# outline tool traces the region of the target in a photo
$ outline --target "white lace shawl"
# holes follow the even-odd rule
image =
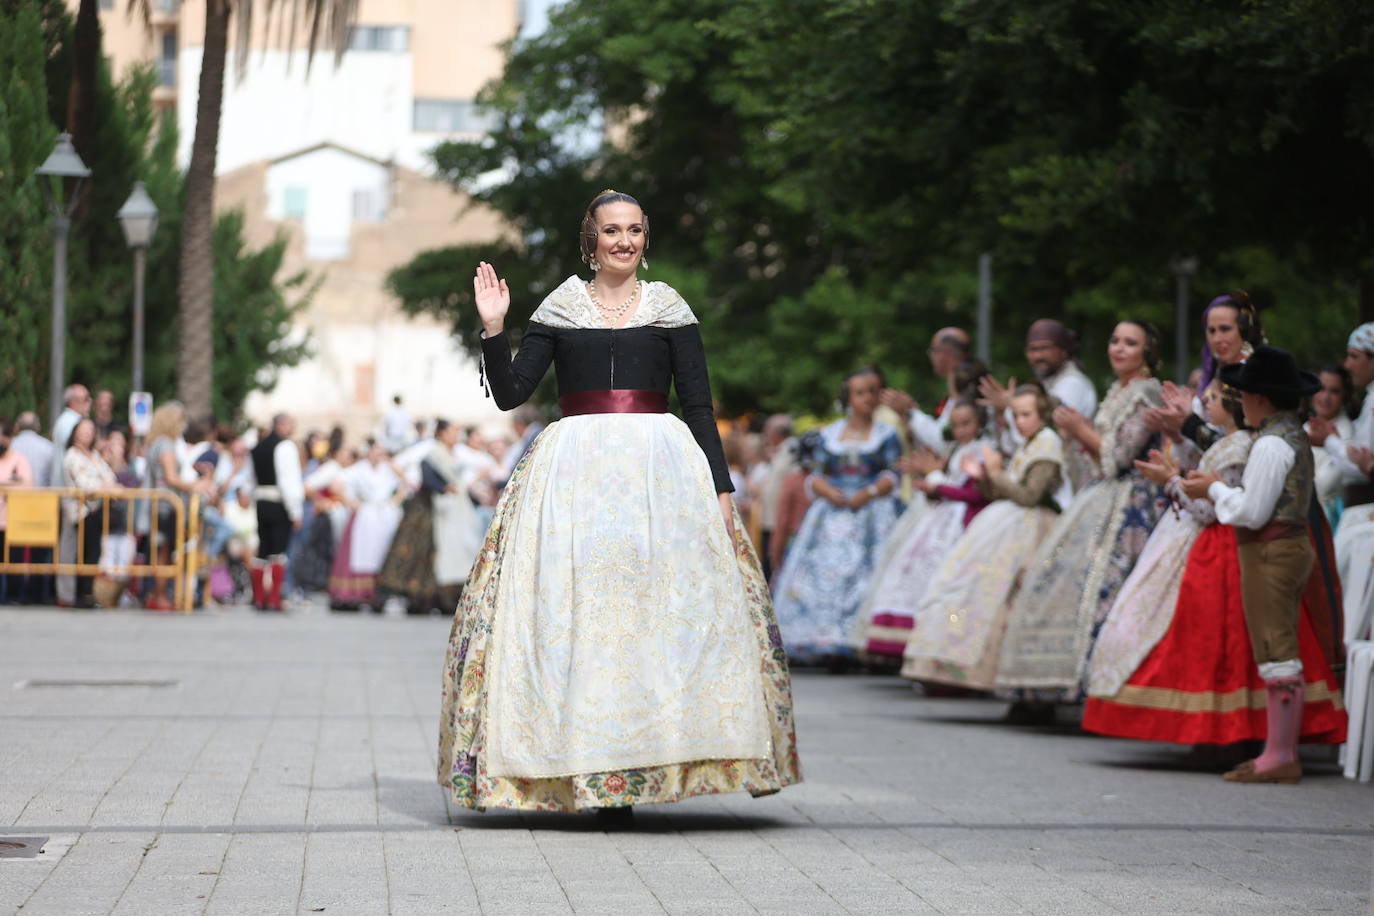
[[[591,299],[584,280],[575,275],[568,278],[548,295],[531,317],[531,321],[559,329],[603,329],[609,326]],[[696,317],[682,296],[668,284],[658,281],[648,281],[643,284],[640,302],[623,327],[628,328],[650,326],[676,328],[698,323]]]

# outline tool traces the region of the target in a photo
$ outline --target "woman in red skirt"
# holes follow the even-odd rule
[[[1223,745],[1266,738],[1266,685],[1255,662],[1243,607],[1235,527],[1217,523],[1208,500],[1190,500],[1179,485],[1178,468],[1156,452],[1149,462],[1137,463],[1145,476],[1164,486],[1180,508],[1210,521],[1191,549],[1169,629],[1123,687],[1111,698],[1093,697],[1086,702],[1082,726],[1087,730],[1111,736],[1178,743]],[[1345,740],[1346,720],[1339,690],[1304,603],[1299,620],[1299,644],[1305,690],[1300,736],[1304,743],[1339,744]],[[1222,401],[1234,421],[1230,435],[1213,448],[1241,439],[1233,431],[1242,424],[1238,392],[1224,388]]]

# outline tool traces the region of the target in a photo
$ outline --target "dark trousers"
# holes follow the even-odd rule
[[[2,577],[5,581],[5,599],[9,604],[42,605],[52,603],[53,579],[52,575],[45,575],[12,573]],[[36,563],[47,563],[52,561],[52,548],[11,547],[5,540],[8,561],[15,563],[29,562]]]
[[[102,547],[103,509],[98,508],[93,510],[86,516],[81,534],[81,551],[78,555],[82,564],[95,564],[99,562]],[[95,575],[77,575],[76,580],[76,597],[79,603],[88,600],[92,595]]]

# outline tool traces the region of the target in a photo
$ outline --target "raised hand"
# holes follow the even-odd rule
[[[1337,433],[1335,425],[1320,417],[1312,417],[1307,421],[1306,430],[1312,445],[1319,447],[1323,446],[1327,438]]]
[[[1205,474],[1198,471],[1190,471],[1182,483],[1182,488],[1185,494],[1191,499],[1203,499],[1208,498],[1208,490],[1211,484],[1221,480],[1216,474]]]
[[[1170,381],[1165,381],[1162,386],[1161,393],[1164,403],[1175,411],[1186,413],[1191,412],[1194,393],[1192,389],[1185,386],[1180,386]]]
[[[905,420],[910,411],[918,406],[910,394],[896,389],[884,388],[880,394],[880,403],[897,413]]]
[[[1179,473],[1178,465],[1160,451],[1156,449],[1149,452],[1148,460],[1136,460],[1135,465],[1147,479],[1160,486],[1165,485],[1171,478]]]
[[[985,375],[979,381],[978,386],[981,397],[978,403],[991,408],[1000,414],[1010,407],[1011,398],[1017,384],[1015,377],[1010,378],[1005,385],[999,384],[995,378],[990,375]]]
[[[1002,454],[993,447],[985,445],[981,450],[982,458],[982,463],[990,475],[1000,473],[1004,468],[1004,460]]]
[[[985,475],[985,470],[983,462],[979,461],[977,457],[970,454],[966,454],[961,461],[962,470],[968,477],[974,480],[981,480]]]
[[[493,267],[488,262],[481,262],[476,270],[473,282],[475,302],[487,336],[493,336],[504,331],[504,322],[510,303],[510,295],[506,281],[498,277]]]

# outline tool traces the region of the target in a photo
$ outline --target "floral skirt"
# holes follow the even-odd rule
[[[998,694],[1014,700],[1066,703],[1078,702],[1085,694],[1087,667],[1095,640],[1121,588],[1144,549],[1161,509],[1158,489],[1134,471],[1118,479],[1098,481],[1077,495],[1030,563],[1023,586],[1012,608],[997,674]]]
[[[328,580],[328,594],[332,602],[343,605],[370,604],[377,598],[377,575],[357,571],[350,565],[351,549],[355,531],[357,517],[356,513],[349,517],[340,543],[335,551]]]
[[[856,643],[860,650],[875,656],[901,657],[911,633],[916,612],[942,563],[963,535],[967,505],[961,502],[947,501],[935,505],[914,528],[906,529],[900,521],[892,531],[903,530],[904,536],[872,581],[869,592],[859,615]]]
[[[913,632],[904,650],[903,676],[918,681],[952,685],[968,689],[989,690],[994,686],[1003,635],[1025,569],[1040,542],[1057,521],[1057,514],[1044,507],[1024,507],[1003,499],[985,508],[973,521],[930,582],[923,602],[916,612]]]
[[[726,534],[706,459],[683,423],[670,415],[616,414],[569,417],[547,427],[522,460],[505,489],[457,609],[443,672],[438,779],[460,805],[558,811],[674,801],[698,795],[738,791],[767,795],[800,780],[787,661],[758,559],[737,514],[733,545]]]
[[[385,591],[416,598],[427,597],[439,591],[434,571],[434,529],[432,497],[427,489],[413,496],[404,503],[403,512],[377,580],[378,587]]]
[[[776,578],[775,599],[787,653],[795,663],[816,662],[828,656],[854,654],[854,631],[859,609],[864,600],[884,540],[897,522],[903,506],[894,496],[875,498],[859,509],[841,508],[821,499],[813,502]]]
[[[1082,725],[1087,730],[1112,736],[1186,744],[1224,744],[1263,739],[1266,734],[1266,688],[1255,663],[1244,615],[1234,527],[1212,524],[1200,534],[1189,557],[1169,630],[1119,692],[1111,698],[1091,697],[1086,703]],[[1304,602],[1299,619],[1299,644],[1306,692],[1300,739],[1308,743],[1340,744],[1345,740],[1346,720],[1340,688],[1328,665]]]

